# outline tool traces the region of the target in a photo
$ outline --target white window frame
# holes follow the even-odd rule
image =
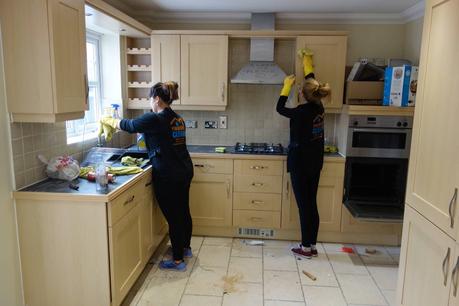
[[[101,45],[102,34],[90,30],[86,30],[86,41],[96,45],[97,51],[97,64],[96,71],[98,82],[90,81],[88,79],[88,86],[96,88],[96,95],[98,95],[98,101],[95,101],[95,109],[91,109],[91,104],[89,110],[85,112],[85,118],[66,122],[67,140],[67,145],[94,139],[98,137],[98,118],[100,118],[103,112],[103,99],[102,95],[103,91],[102,65],[101,50]],[[73,135],[69,135],[69,129],[74,129],[73,125],[77,124],[81,126],[83,122],[83,131],[78,133],[74,132]],[[95,122],[87,123],[86,121],[89,114],[95,117]],[[88,124],[90,127],[90,131],[87,131]]]

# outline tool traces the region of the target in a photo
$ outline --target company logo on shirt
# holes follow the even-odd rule
[[[184,119],[180,117],[175,117],[170,123],[172,134],[172,138],[174,142],[173,144],[176,145],[181,145],[186,143],[186,132]]]
[[[324,114],[320,114],[315,117],[313,121],[312,136],[311,141],[315,141],[321,139],[323,139],[324,129]]]

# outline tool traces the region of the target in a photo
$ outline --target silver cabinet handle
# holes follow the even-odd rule
[[[227,194],[227,198],[230,199],[230,193],[231,189],[230,182],[229,179],[227,182],[226,180]]]
[[[255,222],[259,222],[263,221],[263,218],[255,217],[251,217],[250,220]]]
[[[135,198],[134,194],[133,196],[132,194],[131,198],[130,198],[124,202],[123,206],[125,206],[133,202]]]
[[[221,91],[221,98],[223,103],[225,100],[225,89],[226,85],[225,87],[225,82],[222,82]]]
[[[443,261],[442,265],[442,269],[444,276],[444,285],[446,288],[448,275],[449,271],[449,265],[451,249],[449,247],[446,255]]]
[[[454,228],[454,222],[455,212],[457,200],[458,192],[458,188],[455,188],[455,190],[452,198],[449,205],[450,224],[450,227],[453,228]]]
[[[88,77],[87,73],[84,74],[85,90],[85,96],[86,106],[90,105],[89,104],[89,84]]]
[[[264,201],[252,200],[251,203],[257,205],[265,204],[264,203]]]
[[[268,169],[268,167],[266,166],[251,166],[250,169],[257,170],[261,170]]]
[[[262,183],[258,183],[254,182],[253,181],[252,186],[257,187],[261,187],[265,185]]]
[[[453,292],[453,296],[456,297],[457,295],[459,279],[459,256],[458,258],[455,267],[452,273]]]
[[[202,164],[195,164],[194,167],[200,168],[204,168],[205,166]]]

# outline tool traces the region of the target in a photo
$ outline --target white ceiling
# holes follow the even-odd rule
[[[155,10],[180,12],[267,12],[290,13],[297,13],[301,12],[308,13],[400,13],[417,4],[421,0],[119,0],[134,10]]]
[[[188,20],[192,19],[201,20],[209,19],[248,20],[251,12],[276,12],[278,19],[289,20],[345,20],[349,21],[356,20],[369,20],[391,22],[402,22],[422,16],[424,7],[424,0],[104,0],[127,13],[141,20],[149,20],[153,22],[162,20],[175,21],[182,19]]]

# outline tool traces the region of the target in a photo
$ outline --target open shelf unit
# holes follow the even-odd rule
[[[149,109],[149,104],[148,99],[150,87],[152,86],[152,70],[151,41],[150,37],[141,38],[127,37],[126,40],[126,68],[125,66],[127,77],[127,109]]]

